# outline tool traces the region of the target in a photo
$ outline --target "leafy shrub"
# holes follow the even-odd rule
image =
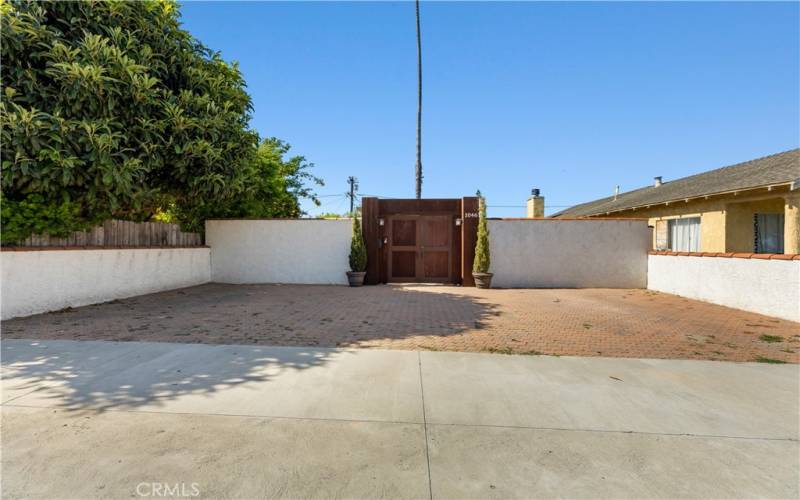
[[[204,220],[208,218],[260,217],[281,218],[295,218],[303,215],[299,202],[300,198],[309,198],[318,206],[319,201],[310,185],[324,185],[323,181],[307,171],[314,166],[302,156],[286,157],[291,145],[275,138],[269,138],[262,141],[249,162],[245,173],[246,185],[242,194],[238,197],[225,203],[211,201],[195,203],[189,206],[172,203],[159,217],[163,218],[168,217],[173,221],[180,221],[187,230],[202,231]]]
[[[474,262],[473,263],[473,273],[489,273],[490,261],[489,234],[486,215],[486,205],[485,198],[479,195],[479,218]]]
[[[180,27],[178,4],[172,0],[124,2],[8,0],[0,3],[0,57],[3,63],[0,103],[0,145],[4,225],[3,242],[24,238],[41,227],[52,234],[63,234],[107,216],[144,221],[156,215],[171,218],[192,230],[202,229],[202,218],[207,215],[296,216],[299,212],[298,197],[313,196],[303,183],[318,180],[304,170],[311,166],[300,156],[283,160],[289,146],[273,138],[260,144],[257,133],[249,127],[251,104],[241,72]],[[25,222],[30,216],[44,219]]]
[[[44,233],[59,237],[67,236],[70,230],[84,229],[89,226],[91,221],[80,219],[80,206],[69,201],[55,202],[47,202],[41,195],[35,194],[21,201],[14,201],[4,200],[0,212],[2,219],[2,244],[11,244],[22,241],[32,234],[40,234]]]
[[[351,248],[349,258],[349,263],[351,271],[356,272],[362,272],[366,271],[367,265],[367,250],[363,238],[360,220],[353,216],[353,224],[351,244]]]

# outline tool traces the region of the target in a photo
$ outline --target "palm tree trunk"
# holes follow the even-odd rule
[[[420,0],[416,0],[416,21],[417,43],[417,49],[418,55],[417,59],[418,67],[418,99],[417,122],[416,162],[416,198],[420,200],[422,191],[422,178],[421,145],[422,111],[422,61],[421,42],[420,19]]]

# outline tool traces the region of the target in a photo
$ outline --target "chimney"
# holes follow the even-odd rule
[[[618,184],[615,188],[614,199],[614,201],[616,201],[618,197],[620,189],[620,187]]]
[[[654,177],[654,187],[660,187],[662,184],[662,176],[658,176]]]
[[[531,190],[531,195],[527,201],[527,218],[539,218],[544,217],[544,197],[540,195],[540,191],[537,187]]]

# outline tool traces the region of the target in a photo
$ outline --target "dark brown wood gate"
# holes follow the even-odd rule
[[[453,283],[452,268],[452,245],[454,226],[452,218],[446,215],[399,215],[388,217],[387,269],[387,281],[394,282],[412,281]]]
[[[367,197],[362,199],[362,215],[364,234],[368,255],[368,265],[366,283],[409,282],[453,283],[472,285],[471,268],[474,256],[475,235],[477,226],[477,198],[449,199],[382,199]]]

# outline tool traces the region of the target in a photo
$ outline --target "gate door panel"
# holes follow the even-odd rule
[[[421,234],[420,251],[422,263],[422,274],[420,278],[424,281],[436,281],[449,282],[451,271],[451,216],[422,216],[420,223],[420,230]]]
[[[452,218],[446,215],[436,216],[398,215],[389,218],[387,271],[388,281],[448,282],[452,281],[451,271],[452,267],[451,245],[452,241]]]
[[[417,217],[391,217],[389,221],[389,247],[388,274],[389,280],[398,281],[413,281],[417,280],[418,228],[418,222]]]

